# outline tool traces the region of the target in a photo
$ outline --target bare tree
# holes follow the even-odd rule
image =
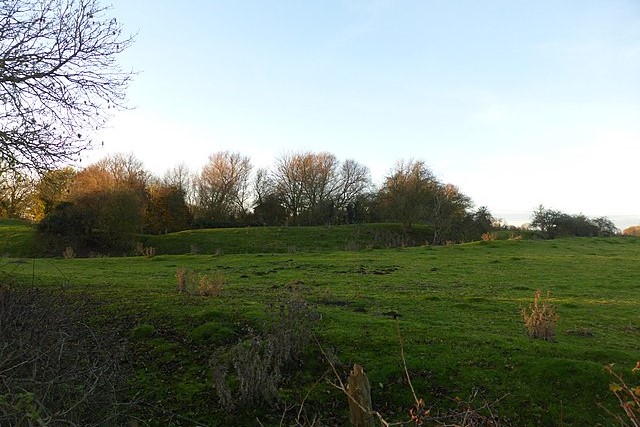
[[[116,19],[106,17],[108,8],[101,6],[98,0],[2,0],[0,4],[0,97],[2,104],[0,111],[0,161],[13,167],[37,170],[48,169],[60,162],[73,160],[91,144],[91,132],[105,124],[110,108],[123,108],[126,89],[133,73],[122,71],[115,61],[116,57],[132,43],[132,37],[122,37],[122,29]]]
[[[104,170],[110,176],[117,187],[124,188],[138,192],[140,195],[144,195],[145,190],[151,180],[151,175],[144,167],[143,163],[131,153],[125,154],[121,153],[117,153],[108,156],[95,163],[94,166]]]
[[[289,154],[281,156],[277,159],[272,173],[272,177],[277,193],[281,195],[282,201],[288,215],[295,224],[298,220],[298,217],[304,208],[304,190],[302,184],[303,169],[300,154]]]
[[[275,167],[271,175],[271,179],[292,221],[298,224],[302,222],[312,224],[340,222],[339,216],[346,210],[348,204],[352,203],[370,187],[370,177],[368,168],[352,160],[341,162],[333,154],[325,152],[317,153],[304,152],[285,155],[277,159]]]
[[[167,186],[176,188],[183,193],[185,201],[189,205],[193,205],[195,202],[195,197],[194,184],[195,178],[193,173],[185,163],[181,163],[167,171],[162,179],[162,183]]]
[[[225,221],[236,219],[246,213],[249,195],[249,178],[252,168],[249,158],[238,153],[226,151],[213,154],[209,157],[209,161],[204,167],[196,183],[198,200],[197,204],[203,216],[210,220]]]
[[[256,171],[253,182],[254,199],[254,205],[258,205],[262,204],[267,197],[275,192],[275,186],[273,181],[269,175],[268,169],[264,168],[260,168]]]
[[[339,209],[345,209],[350,204],[355,203],[357,199],[365,194],[372,187],[369,167],[358,163],[355,160],[349,159],[342,163],[339,172],[339,183],[336,196],[336,204]]]
[[[340,185],[339,180],[339,163],[335,155],[325,152],[319,153],[305,153],[300,156],[302,167],[302,178],[301,183],[307,202],[309,210],[313,211],[319,206],[326,202],[332,202]]]

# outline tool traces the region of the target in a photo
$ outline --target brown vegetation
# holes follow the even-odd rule
[[[636,237],[640,237],[640,225],[636,225],[638,226],[631,226],[623,230],[623,235],[628,236]]]
[[[204,274],[198,274],[195,272],[184,267],[180,267],[176,272],[177,290],[180,293],[185,293],[190,295],[212,297],[220,296],[226,282],[226,279],[223,273],[218,271],[208,275]]]
[[[124,377],[119,362],[122,358],[120,342],[112,334],[91,329],[83,320],[84,306],[88,299],[69,300],[62,296],[41,290],[16,288],[11,289],[5,284],[0,287],[0,336],[2,340],[0,347],[0,425],[50,426],[59,425],[126,425],[126,418],[122,412],[129,407],[119,402],[119,395],[124,386]]]
[[[555,327],[559,319],[559,316],[556,311],[555,306],[549,303],[550,292],[548,292],[545,300],[541,296],[541,291],[537,290],[534,295],[534,301],[530,304],[529,309],[521,308],[521,315],[524,321],[525,327],[529,336],[536,339],[543,339],[551,342],[554,338]]]

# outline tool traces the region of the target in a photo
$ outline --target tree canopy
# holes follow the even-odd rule
[[[541,204],[533,213],[532,218],[531,227],[540,230],[547,238],[566,237],[574,236],[579,237],[609,237],[619,234],[619,230],[611,220],[605,217],[589,218],[582,214],[572,215],[556,210],[544,208]]]

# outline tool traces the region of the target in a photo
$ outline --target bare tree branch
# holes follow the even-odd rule
[[[115,57],[134,42],[131,36],[122,37],[122,28],[115,18],[106,18],[107,8],[100,5],[98,0],[6,0],[0,3],[0,139],[0,161],[16,167],[37,170],[47,169],[59,163],[74,160],[84,150],[90,146],[92,133],[103,125],[108,117],[108,110],[124,108],[125,92],[133,73],[121,71]]]

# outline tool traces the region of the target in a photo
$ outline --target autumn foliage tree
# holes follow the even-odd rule
[[[132,234],[143,230],[145,208],[147,203],[146,192],[145,173],[141,163],[131,156],[115,155],[104,159],[78,172],[69,186],[66,202],[58,205],[41,221],[39,228],[43,234],[70,238],[69,244],[79,247],[107,250],[125,250],[132,245]]]
[[[37,186],[39,196],[48,213],[40,223],[39,229],[44,235],[55,236],[79,250],[84,249],[121,253],[133,248],[137,233],[164,233],[186,229],[192,227],[192,216],[183,190],[180,186],[171,184],[171,180],[154,178],[133,154],[113,154],[79,171],[71,169],[53,170],[44,174]]]
[[[627,236],[640,237],[640,226],[636,225],[637,226],[632,226],[628,227],[623,230],[623,235]]]

